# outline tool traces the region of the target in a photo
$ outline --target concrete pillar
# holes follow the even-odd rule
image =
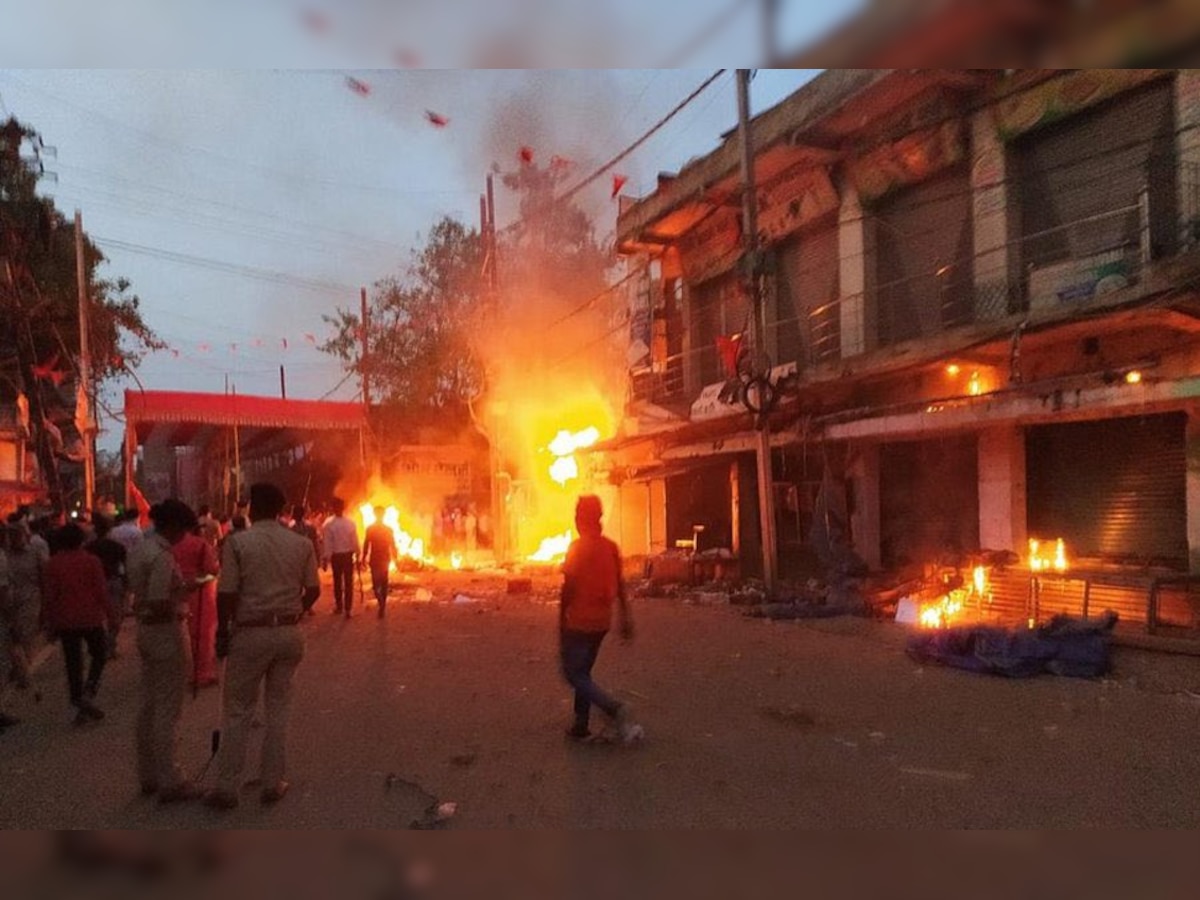
[[[1180,246],[1185,249],[1193,247],[1200,243],[1200,69],[1179,69],[1175,84],[1177,151],[1180,169],[1179,186],[1179,210],[1181,222]]]
[[[1008,169],[1006,149],[999,137],[994,120],[986,110],[974,115],[971,121],[971,182],[973,206],[975,315],[976,321],[988,321],[1004,317],[1007,312],[1010,266],[1008,193],[1007,188]]]
[[[850,527],[854,550],[872,571],[881,569],[880,466],[880,452],[878,444],[867,444],[855,448],[851,454],[848,470],[853,492],[853,506],[850,516]]]
[[[1200,412],[1189,411],[1186,429],[1186,521],[1189,556],[1189,570],[1191,574],[1200,574]]]
[[[977,446],[979,491],[980,543],[984,549],[1009,550],[1023,555],[1028,540],[1026,496],[1026,464],[1024,430],[1017,426],[1003,425],[985,429],[980,432]]]
[[[741,542],[741,507],[739,483],[739,463],[735,460],[730,463],[729,476],[731,505],[731,551],[736,556],[740,556]]]
[[[682,342],[682,361],[685,396],[690,399],[694,399],[703,387],[700,370],[699,345],[698,337],[695,331],[696,319],[693,308],[694,292],[690,285],[685,282],[682,287],[682,325],[683,329]]]
[[[648,516],[649,552],[654,555],[668,549],[667,520],[666,487],[666,479],[654,479],[647,483],[648,499]]]
[[[841,354],[842,359],[860,355],[874,346],[873,294],[875,281],[874,272],[876,263],[872,224],[864,213],[855,189],[847,181],[842,186],[838,228],[839,266],[839,307]]]

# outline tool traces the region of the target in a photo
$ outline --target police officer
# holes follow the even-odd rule
[[[184,701],[186,681],[193,663],[186,624],[186,595],[190,586],[185,583],[171,549],[195,526],[196,518],[190,507],[178,500],[167,499],[152,509],[153,532],[134,547],[127,562],[127,578],[134,597],[133,609],[138,623],[137,646],[142,665],[143,699],[137,721],[137,769],[143,795],[157,794],[161,804],[193,799],[199,792],[184,776],[177,760],[178,726]]]
[[[224,710],[221,745],[218,756],[218,786],[206,796],[206,804],[221,810],[237,807],[251,718],[260,687],[264,682],[266,726],[261,759],[262,803],[279,802],[290,788],[285,776],[285,738],[293,675],[304,654],[304,638],[298,623],[320,594],[313,542],[291,531],[278,520],[285,507],[285,496],[277,486],[264,482],[251,486],[249,511],[252,527],[230,535],[224,546],[218,586],[218,629],[216,639],[217,657],[228,658],[223,687]]]

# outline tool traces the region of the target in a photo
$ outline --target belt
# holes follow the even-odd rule
[[[188,618],[187,614],[181,613],[151,613],[137,616],[137,620],[140,624],[147,625],[175,624]]]
[[[298,624],[301,619],[301,614],[275,614],[267,616],[244,620],[240,620],[236,622],[236,627],[266,627],[289,626]]]

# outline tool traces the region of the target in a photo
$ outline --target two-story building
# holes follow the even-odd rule
[[[1029,539],[1063,540],[1070,556],[1097,569],[1200,574],[1200,71],[1184,69],[1013,70],[830,69],[752,122],[761,242],[767,254],[765,347],[755,348],[762,365],[786,377],[771,416],[779,564],[784,575],[805,575],[842,540],[873,570],[898,570],[985,549],[1027,553]],[[660,179],[653,194],[620,206],[617,245],[637,266],[650,262],[635,316],[649,320],[650,352],[641,356],[622,435],[608,443],[604,463],[625,494],[643,493],[650,551],[668,548],[703,524],[706,545],[731,547],[752,574],[760,554],[752,415],[719,397],[726,375],[718,346],[747,329],[750,306],[743,274],[737,132],[715,151]],[[1147,617],[1144,601],[1115,599],[1128,618]],[[1178,604],[1177,624],[1194,626],[1188,604]],[[1012,597],[1014,616],[1026,599]]]

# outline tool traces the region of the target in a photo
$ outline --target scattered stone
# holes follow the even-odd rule
[[[817,723],[815,717],[807,711],[796,707],[786,707],[768,706],[760,708],[759,712],[767,718],[778,723],[804,729],[813,728]]]

